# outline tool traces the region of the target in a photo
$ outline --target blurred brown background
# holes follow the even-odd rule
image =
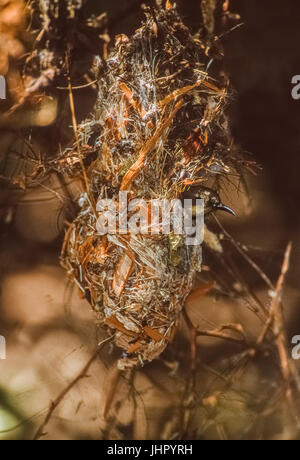
[[[252,200],[252,214],[241,214],[235,221],[227,221],[229,230],[237,239],[250,247],[252,257],[274,281],[278,276],[286,243],[291,240],[295,243],[285,296],[286,315],[289,338],[300,333],[299,299],[300,219],[298,208],[300,201],[299,171],[300,125],[300,101],[294,101],[291,96],[291,77],[300,73],[299,26],[300,3],[295,0],[231,0],[231,11],[240,15],[243,25],[222,38],[225,51],[225,63],[234,91],[230,109],[232,132],[237,143],[255,159],[262,168],[258,176],[249,179],[249,187]],[[65,275],[57,262],[63,236],[59,234],[58,218],[63,220],[60,207],[55,198],[40,201],[42,190],[20,207],[13,225],[1,225],[0,254],[1,299],[0,304],[0,334],[7,338],[8,359],[0,362],[0,404],[0,430],[9,428],[45,409],[47,405],[86,362],[99,334],[88,306],[68,285]],[[107,426],[103,419],[103,411],[110,359],[109,354],[103,362],[96,362],[90,373],[91,378],[80,383],[63,404],[49,426],[48,439],[102,438]],[[177,389],[171,394],[166,391],[172,379],[157,362],[150,368],[152,372],[139,373],[136,384],[148,409],[148,417],[139,409],[137,422],[126,437],[159,436],[161,427],[157,421],[178,398]],[[129,34],[138,27],[142,16],[139,6],[142,2],[121,0],[109,1],[90,0],[86,8],[97,14],[107,10],[111,37],[120,32]],[[202,321],[218,323],[237,320],[251,321],[247,314],[230,303],[203,301],[194,307],[195,315],[200,314]],[[264,392],[272,380],[253,368],[240,384],[242,390],[252,393]],[[201,21],[200,3],[196,0],[177,2],[187,24],[197,33]],[[243,398],[234,410],[235,420],[228,429],[232,438],[244,437],[235,423],[245,426],[253,416]],[[32,436],[34,425],[40,420],[36,417],[14,430],[0,436],[16,439]],[[266,299],[265,289],[261,281],[250,269],[240,266],[256,293]],[[114,431],[116,438],[129,425],[132,408],[124,403],[120,426],[116,426]],[[204,363],[209,364],[214,360],[213,353],[220,350],[218,342],[204,342],[203,347]],[[226,199],[239,211],[244,198],[229,189]],[[231,408],[226,407],[227,418],[232,419]],[[213,430],[207,434],[207,438],[217,436]],[[268,431],[261,426],[261,432],[268,438]],[[160,385],[153,386],[153,375]],[[260,437],[260,433],[252,433],[252,437]],[[278,438],[281,429],[278,422]]]

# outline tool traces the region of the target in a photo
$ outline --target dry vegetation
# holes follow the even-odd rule
[[[300,424],[298,412],[300,383],[295,361],[291,361],[286,324],[294,318],[296,293],[286,283],[293,244],[282,247],[273,281],[256,262],[250,243],[260,241],[260,228],[248,232],[249,247],[230,235],[240,233],[270,207],[266,194],[257,194],[256,164],[233,143],[227,111],[233,93],[223,68],[221,40],[215,38],[215,31],[226,30],[238,18],[229,12],[229,2],[202,1],[203,26],[195,36],[185,25],[171,1],[144,7],[144,21],[130,37],[120,32],[115,39],[109,36],[109,19],[105,14],[89,16],[84,2],[71,0],[57,2],[4,0],[0,7],[0,73],[7,78],[8,98],[0,103],[0,216],[1,228],[0,263],[2,291],[0,333],[8,338],[8,360],[0,362],[0,438],[25,439],[298,439]],[[193,183],[214,190],[237,211],[237,220],[207,211],[204,243],[200,246],[186,246],[184,237],[122,234],[99,236],[96,226],[98,198],[117,199],[119,191],[127,191],[131,199],[179,198]],[[285,288],[288,295],[288,309],[283,310]]]

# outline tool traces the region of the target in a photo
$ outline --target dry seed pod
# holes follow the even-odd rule
[[[94,114],[80,126],[81,144],[97,151],[97,158],[88,170],[89,189],[81,200],[81,212],[68,229],[62,253],[63,264],[83,295],[90,301],[102,325],[115,333],[115,344],[125,351],[118,364],[120,369],[130,368],[158,358],[171,340],[186,298],[192,289],[196,272],[201,270],[201,245],[187,246],[185,237],[173,235],[133,234],[121,232],[113,235],[101,236],[97,233],[95,204],[99,198],[109,198],[117,203],[120,191],[128,191],[130,198],[140,197],[146,200],[179,198],[187,185],[221,178],[234,171],[235,160],[229,146],[231,146],[224,109],[227,93],[206,72],[208,62],[204,44],[194,39],[182,22],[175,9],[168,4],[168,9],[146,11],[146,21],[131,39],[119,39],[107,61],[98,63],[98,101]]]

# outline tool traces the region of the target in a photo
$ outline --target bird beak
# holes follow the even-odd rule
[[[223,211],[228,213],[234,216],[236,216],[236,213],[229,207],[220,203],[220,204],[216,206],[216,210],[219,211]]]

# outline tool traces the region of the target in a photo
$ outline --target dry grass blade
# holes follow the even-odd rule
[[[144,162],[148,153],[155,148],[156,144],[159,140],[166,129],[170,126],[173,121],[176,114],[183,105],[183,100],[181,100],[176,103],[175,107],[170,114],[166,120],[162,120],[153,136],[144,146],[140,152],[137,160],[134,164],[129,170],[126,174],[122,182],[120,189],[122,191],[128,190],[136,177],[144,166]]]

